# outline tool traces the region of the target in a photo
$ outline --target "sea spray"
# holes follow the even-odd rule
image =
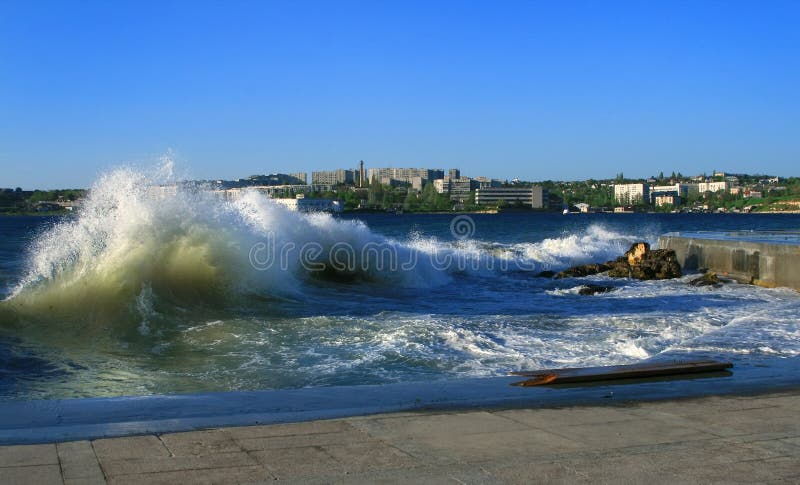
[[[136,328],[145,337],[162,315],[173,314],[176,307],[201,312],[214,308],[247,308],[253,296],[260,301],[288,298],[301,301],[308,297],[308,285],[361,283],[392,288],[435,288],[449,283],[454,274],[466,273],[490,279],[509,271],[533,271],[587,261],[611,259],[637,238],[592,225],[585,233],[511,245],[474,239],[474,222],[467,216],[459,216],[459,226],[473,224],[466,235],[454,233],[454,242],[419,235],[402,242],[376,234],[358,220],[341,220],[322,213],[303,214],[291,211],[253,189],[232,200],[225,200],[204,187],[158,184],[171,178],[172,166],[165,163],[151,174],[129,168],[120,168],[102,175],[92,188],[77,217],[64,220],[39,236],[30,248],[27,272],[5,304],[25,320],[117,329],[121,327]],[[268,304],[258,310],[270,312]]]
[[[754,359],[798,356],[797,292],[732,284],[717,288],[694,288],[681,280],[647,281],[614,280],[615,291],[586,298],[573,290],[583,284],[604,283],[604,276],[559,280],[531,277],[546,265],[556,270],[577,262],[603,261],[619,255],[634,240],[653,241],[655,235],[677,223],[697,225],[696,216],[595,214],[572,218],[538,213],[470,215],[476,230],[450,235],[452,216],[370,214],[336,217],[290,212],[256,191],[230,201],[218,199],[205,188],[150,188],[159,181],[137,170],[104,175],[133,181],[129,193],[111,189],[96,210],[61,219],[55,227],[42,218],[37,243],[32,246],[27,273],[14,272],[22,281],[13,297],[0,304],[0,354],[12,357],[0,374],[0,398],[54,398],[359,384],[501,375],[511,370],[628,363],[649,359],[721,357],[745,366]],[[280,250],[296,245],[284,260],[251,259],[251,250],[270,241]],[[322,249],[306,261],[296,251],[307,244]],[[703,225],[736,222],[700,215]],[[5,244],[3,254],[19,254],[22,245]],[[325,271],[310,270],[306,263],[327,265]],[[407,257],[418,257],[417,265],[402,265]],[[24,239],[18,229],[7,241]],[[355,252],[339,252],[342,243]],[[31,227],[19,218],[16,227]]]
[[[36,321],[46,320],[112,329],[134,322],[145,336],[154,322],[142,313],[144,300],[158,302],[145,307],[156,316],[164,305],[184,308],[241,307],[243,297],[304,299],[304,286],[321,280],[333,283],[362,279],[372,284],[405,287],[429,287],[447,283],[449,274],[432,264],[429,255],[419,257],[417,249],[372,233],[362,222],[338,220],[327,214],[303,214],[291,211],[252,189],[233,201],[223,200],[205,188],[172,186],[162,189],[154,178],[133,169],[121,168],[100,176],[76,217],[64,220],[39,236],[29,249],[28,270],[4,305]],[[271,265],[257,264],[252,249],[271,241],[276,255]]]

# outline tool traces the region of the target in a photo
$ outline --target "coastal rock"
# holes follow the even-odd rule
[[[703,275],[690,281],[688,285],[695,286],[720,286],[722,282],[719,278],[715,272],[708,272]]]
[[[662,249],[652,251],[646,242],[639,242],[634,244],[623,256],[612,262],[606,263],[611,267],[607,274],[612,277],[625,277],[642,280],[665,279],[676,278],[682,276],[680,265],[677,260],[674,250]]]
[[[593,264],[588,264],[576,266],[560,272],[554,276],[558,279],[569,277],[583,277],[605,272],[611,268],[606,264],[600,263],[595,263]]]
[[[576,277],[583,277],[605,272],[611,277],[624,278],[630,278],[642,280],[667,279],[676,278],[682,276],[681,269],[674,250],[668,249],[651,250],[649,244],[645,242],[637,242],[622,256],[615,260],[602,263],[585,264],[573,267],[556,274],[555,278]]]
[[[587,296],[596,294],[601,293],[606,293],[614,290],[614,286],[597,285],[591,284],[583,285],[579,290],[579,294]]]
[[[545,270],[537,274],[536,277],[547,278],[552,278],[557,274],[554,272],[549,270]]]
[[[649,244],[645,242],[639,242],[633,244],[630,249],[626,252],[624,256],[625,256],[629,266],[633,267],[639,265],[646,257],[650,250]]]

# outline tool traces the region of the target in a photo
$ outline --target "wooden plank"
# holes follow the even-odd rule
[[[528,380],[511,384],[518,386],[532,386],[548,384],[576,383],[623,379],[657,377],[719,371],[733,367],[732,363],[708,360],[698,360],[694,361],[675,361],[581,368],[570,368],[512,372],[511,375],[529,377],[534,377]]]

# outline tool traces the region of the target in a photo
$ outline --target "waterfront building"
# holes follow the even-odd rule
[[[730,182],[726,181],[719,181],[717,182],[702,182],[698,184],[699,193],[724,191],[730,189]]]
[[[312,172],[312,184],[334,185],[345,184],[356,184],[356,170],[338,169],[331,171],[316,171]]]
[[[664,194],[660,195],[656,195],[654,200],[656,207],[661,207],[666,205],[675,206],[680,205],[681,201],[681,197],[679,195],[671,194]]]
[[[148,193],[149,197],[153,198],[157,198],[161,199],[174,196],[178,193],[179,187],[177,184],[169,184],[165,185],[154,185],[148,187]]]
[[[657,186],[650,187],[651,199],[654,193],[673,193],[681,197],[687,197],[691,195],[699,193],[699,185],[691,183],[676,183],[671,185]]]
[[[656,204],[656,198],[660,196],[673,196],[679,199],[687,198],[688,197],[699,192],[698,184],[677,183],[672,185],[654,186],[650,187],[650,204]]]
[[[212,190],[211,193],[217,197],[224,200],[235,200],[241,197],[246,191],[251,190],[264,194],[274,199],[283,198],[293,198],[297,196],[295,195],[316,192],[327,192],[334,191],[337,186],[325,184],[313,184],[309,185],[281,185],[234,187],[233,188]]]
[[[446,177],[442,179],[437,179],[433,181],[434,186],[437,192],[441,194],[450,194],[451,200],[462,201],[468,200],[474,185],[473,180],[468,177],[460,177],[456,178]]]
[[[304,185],[308,183],[307,174],[307,172],[298,172],[294,173],[289,173],[288,175],[290,179],[294,179],[293,183],[297,184],[301,184]]]
[[[483,188],[502,187],[502,181],[497,179],[492,179],[485,177],[476,177],[472,180],[475,182],[475,188]]]
[[[479,205],[495,205],[503,203],[514,204],[519,204],[523,206],[539,209],[548,208],[548,193],[540,186],[531,186],[527,187],[514,187],[480,188],[475,191],[475,202]]]
[[[618,184],[614,185],[615,199],[618,204],[627,205],[634,205],[640,203],[648,203],[649,201],[650,185],[643,183],[635,183],[631,184]]]
[[[408,168],[372,168],[368,170],[368,176],[369,180],[378,179],[382,184],[385,179],[391,182],[385,185],[395,185],[399,183],[414,185],[415,182],[421,186],[438,179],[444,178],[444,169]]]
[[[302,212],[328,212],[341,213],[343,210],[343,205],[341,201],[333,199],[310,199],[299,195],[295,198],[272,199],[273,202],[281,205],[295,211]]]

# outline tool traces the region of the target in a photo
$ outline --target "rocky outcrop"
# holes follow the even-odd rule
[[[610,263],[611,268],[607,274],[612,277],[625,277],[643,280],[652,280],[678,278],[683,275],[674,250],[665,249],[651,250],[648,243],[643,242],[633,244],[626,253],[615,261]]]
[[[719,278],[715,272],[708,272],[703,275],[690,281],[688,285],[697,286],[720,286],[722,282]]]
[[[665,249],[651,250],[649,244],[645,242],[637,242],[622,256],[613,261],[602,263],[579,265],[556,274],[556,278],[575,277],[583,277],[606,272],[609,277],[622,277],[643,280],[672,279],[682,276],[681,269],[674,251]]]
[[[554,272],[549,270],[545,270],[537,274],[536,276],[542,278],[552,278],[557,274]]]
[[[613,286],[596,285],[592,284],[584,285],[579,289],[579,295],[588,296],[600,293],[606,293],[614,290]]]
[[[607,264],[599,263],[589,264],[576,266],[560,272],[555,276],[557,279],[569,277],[580,277],[589,276],[607,271],[611,268]]]

